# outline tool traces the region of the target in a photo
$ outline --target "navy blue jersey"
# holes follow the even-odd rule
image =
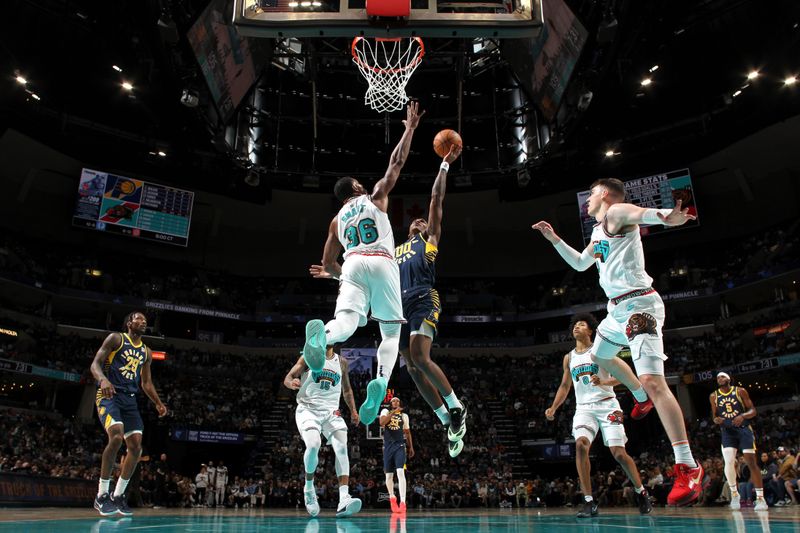
[[[141,369],[147,358],[147,348],[141,340],[135,345],[128,335],[124,333],[121,335],[122,341],[118,348],[111,352],[105,362],[104,371],[109,381],[118,393],[125,393],[134,394],[138,391],[141,378]]]
[[[728,393],[723,393],[720,388],[715,392],[716,406],[716,415],[728,422],[732,421],[735,417],[742,414],[747,411],[739,393],[738,387],[732,386]],[[741,427],[745,427],[749,426],[750,421],[746,418]]]
[[[403,300],[433,288],[435,281],[435,262],[438,252],[438,248],[424,239],[421,234],[417,234],[404,243],[395,248],[395,259],[399,266],[401,286],[401,293]]]
[[[383,429],[383,433],[384,445],[387,445],[391,443],[405,443],[403,412],[391,414],[388,422]]]

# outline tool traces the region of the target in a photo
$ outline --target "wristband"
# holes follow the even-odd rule
[[[672,211],[671,209],[651,209],[653,208],[645,210],[642,216],[642,223],[653,225],[654,224],[664,224],[663,220],[661,220],[658,216],[659,213],[665,217],[669,215]]]
[[[449,171],[449,163],[445,161],[443,161],[440,166],[440,170],[447,172]]]

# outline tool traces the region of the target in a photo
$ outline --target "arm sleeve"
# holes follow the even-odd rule
[[[588,252],[588,247],[581,253],[568,245],[562,240],[560,240],[553,246],[559,254],[569,266],[578,271],[584,271],[595,263],[595,258]]]
[[[388,411],[387,409],[383,409],[380,413],[379,416],[384,416],[388,415]]]
[[[670,209],[659,209],[649,208],[645,209],[641,216],[641,222],[650,225],[660,224],[663,225],[664,223],[658,216],[659,213],[666,217],[673,211]]]

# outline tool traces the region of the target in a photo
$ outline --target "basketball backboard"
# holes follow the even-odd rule
[[[483,37],[506,38],[536,37],[542,28],[542,0],[486,0],[475,2],[457,2],[441,0],[411,0],[410,16],[405,20],[397,22],[372,21],[368,19],[364,0],[234,0],[233,21],[242,35],[258,37],[412,37],[447,37],[468,38]]]

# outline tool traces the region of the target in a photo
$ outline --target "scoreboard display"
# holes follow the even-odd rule
[[[193,206],[194,193],[183,190],[104,172],[83,168],[80,179],[77,198],[72,220],[74,226],[177,245],[187,246]]]
[[[625,201],[641,207],[660,209],[670,209],[674,207],[677,200],[682,200],[682,209],[688,208],[690,214],[697,216],[697,211],[690,173],[688,169],[682,169],[636,179],[624,182],[626,196]],[[591,191],[581,191],[577,195],[583,237],[585,244],[589,242],[593,228],[597,221],[587,213],[587,200]],[[640,225],[641,234],[645,235],[665,231],[672,231],[676,229],[697,226],[698,220],[690,221],[681,226],[667,227],[659,224],[655,225]]]

